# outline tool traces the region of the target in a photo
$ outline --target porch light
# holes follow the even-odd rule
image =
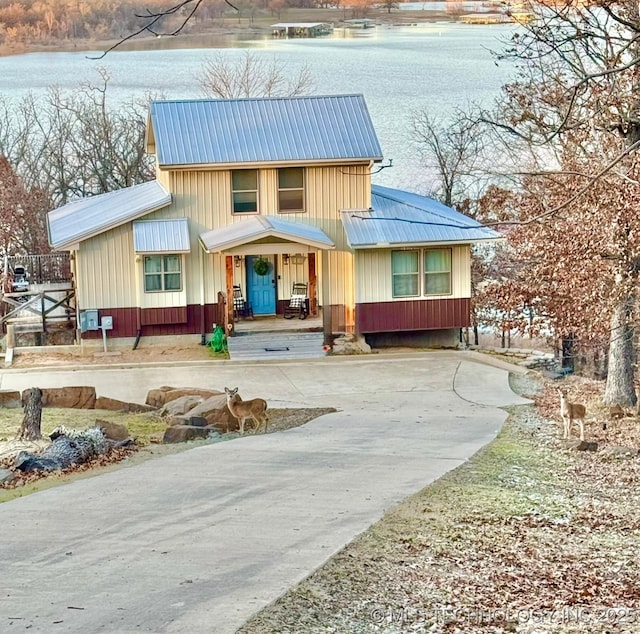
[[[289,263],[289,258],[290,258],[289,254],[283,254],[283,265],[288,265]]]
[[[235,266],[240,268],[242,260],[242,256],[238,255],[235,255],[234,258]]]
[[[300,264],[304,264],[306,257],[305,255],[301,254],[297,254],[290,256],[289,261],[293,264],[299,265]]]

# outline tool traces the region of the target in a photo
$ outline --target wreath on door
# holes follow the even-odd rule
[[[262,276],[266,275],[270,269],[270,262],[262,257],[256,259],[253,265],[253,268],[256,274]]]

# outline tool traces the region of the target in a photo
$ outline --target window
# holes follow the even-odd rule
[[[398,297],[419,296],[419,251],[392,251],[392,264],[393,296]]]
[[[182,287],[181,272],[181,255],[155,255],[144,257],[144,292],[180,291]]]
[[[452,250],[447,248],[435,249],[392,251],[392,297],[416,297],[422,295],[445,295],[451,293]],[[420,281],[422,273],[422,289]],[[422,272],[421,268],[421,256],[422,258]]]
[[[234,213],[258,213],[258,170],[234,170],[232,173],[232,186],[233,208]]]
[[[304,212],[304,168],[284,168],[278,170],[278,189],[279,213],[287,213]]]
[[[451,293],[451,249],[430,249],[424,251],[424,295],[439,295]]]

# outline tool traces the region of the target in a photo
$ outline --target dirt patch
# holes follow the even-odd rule
[[[129,348],[105,352],[101,351],[87,351],[83,354],[67,352],[58,352],[50,349],[40,352],[20,352],[14,355],[12,368],[29,368],[59,366],[88,365],[125,365],[145,363],[173,363],[187,361],[207,361],[228,359],[228,355],[214,352],[210,346],[192,344],[190,345],[165,347],[157,346],[133,350]]]
[[[612,422],[599,403],[604,386],[595,382],[571,380],[571,393],[587,405],[587,438],[599,440],[598,452],[575,452],[563,441],[555,383],[513,376],[515,390],[536,400],[536,405],[514,407],[498,438],[459,468],[396,507],[311,576],[254,617],[238,631],[243,634],[304,631],[308,633],[345,632],[525,633],[637,632],[640,621],[640,565],[636,554],[640,530],[640,458],[610,451],[621,444],[640,447],[638,419],[629,417]]]

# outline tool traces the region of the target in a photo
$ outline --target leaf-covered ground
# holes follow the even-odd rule
[[[634,416],[612,421],[607,410],[598,404],[603,384],[567,379],[571,400],[587,404],[586,438],[599,441],[598,452],[576,452],[563,443],[556,384],[526,377],[514,377],[514,389],[535,399],[535,405],[515,407],[500,436],[467,463],[393,509],[384,518],[329,561],[324,567],[258,614],[239,631],[244,634],[410,632],[561,632],[640,632],[640,566],[638,560],[640,537],[640,458],[622,453],[615,446],[640,447],[639,422]]]

